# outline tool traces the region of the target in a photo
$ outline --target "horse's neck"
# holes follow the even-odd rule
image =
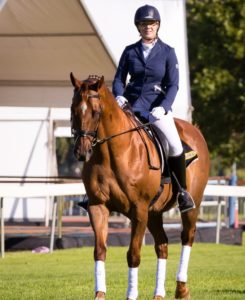
[[[106,96],[103,100],[103,112],[101,120],[101,130],[104,131],[104,134],[111,134],[111,135],[120,133],[127,130],[132,127],[132,123],[129,118],[118,105],[115,98],[114,97],[110,91],[106,92]]]
[[[119,131],[121,132],[121,131],[129,129],[131,123],[128,117],[123,110],[119,107],[115,98],[109,90],[108,90],[106,94],[106,96],[103,101],[103,112],[102,121],[101,119],[104,128],[107,132],[116,133]]]

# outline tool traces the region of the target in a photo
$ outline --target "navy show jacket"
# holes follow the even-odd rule
[[[145,61],[141,41],[141,40],[133,44],[126,47],[121,56],[113,83],[112,90],[115,97],[120,96],[127,98],[132,107],[133,111],[144,112],[148,112],[157,106],[163,106],[166,112],[172,109],[171,108],[178,90],[179,78],[178,61],[174,49],[160,40],[159,38]],[[130,80],[126,85],[128,73],[130,76]]]

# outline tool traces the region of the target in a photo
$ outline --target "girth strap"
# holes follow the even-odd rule
[[[157,193],[151,201],[149,207],[153,206],[154,204],[158,199],[163,191],[164,187],[164,178],[165,177],[161,176],[161,180],[159,188]]]

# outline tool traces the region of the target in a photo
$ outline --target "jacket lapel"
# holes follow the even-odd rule
[[[137,55],[142,62],[145,63],[145,62],[142,49],[141,42],[142,41],[140,41],[136,43],[135,46],[135,51],[137,54]]]
[[[152,49],[146,61],[147,62],[154,58],[159,52],[161,50],[161,46],[160,45],[158,41]]]

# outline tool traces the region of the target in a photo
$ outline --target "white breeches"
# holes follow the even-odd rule
[[[173,115],[171,111],[168,111],[167,115],[162,114],[157,117],[157,119],[153,116],[150,113],[149,120],[150,122],[154,122],[153,125],[159,136],[162,144],[164,148],[167,152],[168,156],[179,156],[183,151],[183,149],[181,141],[176,127],[174,121]]]

